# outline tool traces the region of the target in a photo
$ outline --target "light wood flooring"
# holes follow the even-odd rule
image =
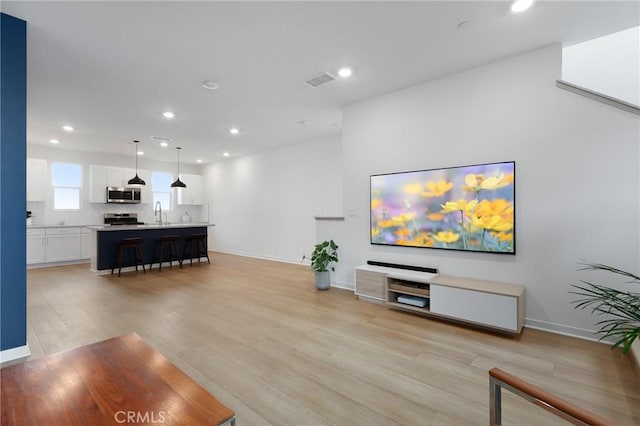
[[[238,414],[238,425],[342,425],[445,424],[486,425],[488,421],[488,369],[496,366],[594,412],[614,420],[621,425],[640,424],[640,389],[628,360],[605,345],[527,329],[518,338],[504,336],[403,313],[358,300],[351,291],[332,288],[324,292],[315,291],[310,268],[212,252],[212,265],[203,264],[146,273],[129,273],[118,276],[97,276],[89,271],[87,264],[28,270],[28,342],[34,358],[134,331]],[[520,425],[564,424],[556,417],[505,392],[503,403],[503,424]]]

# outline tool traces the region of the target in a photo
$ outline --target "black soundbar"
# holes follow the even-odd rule
[[[406,265],[390,263],[377,261],[372,261],[368,260],[367,264],[375,266],[379,266],[392,268],[403,269],[422,272],[433,273],[438,273],[438,270],[436,268]]]

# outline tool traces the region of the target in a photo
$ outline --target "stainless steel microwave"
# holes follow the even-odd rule
[[[131,204],[136,204],[141,203],[141,192],[140,188],[128,187],[106,187],[106,203]]]

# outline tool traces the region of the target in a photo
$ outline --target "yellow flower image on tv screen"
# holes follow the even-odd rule
[[[506,162],[397,173],[370,176],[370,235],[372,244],[497,253],[515,254],[515,162]]]

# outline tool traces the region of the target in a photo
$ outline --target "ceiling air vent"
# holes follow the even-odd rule
[[[316,87],[329,82],[336,79],[335,77],[330,74],[326,72],[323,73],[318,75],[310,79],[305,81],[305,84],[309,85],[311,87]]]

